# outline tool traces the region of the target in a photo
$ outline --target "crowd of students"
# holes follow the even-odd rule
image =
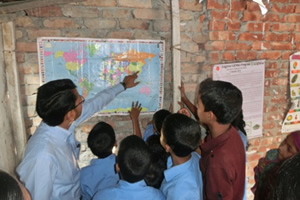
[[[67,200],[72,199],[93,200],[115,200],[119,199],[138,200],[237,200],[246,199],[246,180],[245,171],[247,140],[242,110],[242,104],[243,100],[241,91],[231,83],[207,79],[200,83],[195,105],[186,97],[183,82],[179,88],[181,95],[181,108],[176,114],[164,109],[156,112],[142,134],[139,124],[139,116],[142,106],[139,102],[133,102],[129,113],[133,126],[133,135],[127,136],[120,142],[117,155],[112,152],[113,147],[117,146],[116,135],[113,127],[105,122],[98,122],[90,132],[87,140],[88,146],[97,158],[92,160],[88,166],[79,170],[78,161],[80,145],[74,135],[75,127],[94,114],[99,111],[117,95],[127,89],[136,86],[137,73],[125,77],[123,82],[101,92],[92,99],[86,101],[78,93],[74,84],[71,80],[65,79],[48,82],[38,89],[36,109],[38,114],[43,120],[35,133],[28,142],[24,158],[17,168],[17,173],[20,181],[12,177],[7,173],[0,171],[0,187],[4,188],[0,194],[0,199],[19,200],[23,199],[46,200]],[[258,164],[255,168],[255,184],[252,189],[256,200],[268,199],[272,200],[283,199],[295,200],[300,198],[299,185],[299,174],[300,157],[298,153],[300,149],[300,132],[293,132],[280,144],[279,148],[268,152],[264,158],[260,159]],[[15,187],[2,187],[4,183]],[[13,193],[19,197],[9,198]],[[204,135],[200,126],[204,127]]]

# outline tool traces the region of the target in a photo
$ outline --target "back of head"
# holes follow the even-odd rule
[[[241,131],[246,135],[248,134],[246,133],[245,128],[246,124],[243,118],[243,112],[241,109],[241,111],[238,115],[234,120],[232,123],[232,125]]]
[[[153,121],[155,128],[158,133],[159,135],[160,133],[164,119],[171,114],[171,112],[167,110],[163,109],[160,110],[154,113],[153,117]]]
[[[196,150],[199,146],[200,145],[201,133],[199,124],[194,120],[182,114],[176,113],[171,115],[166,118],[163,124],[162,131],[164,138],[164,142],[170,146],[175,155],[179,157],[183,157],[187,156],[192,152]]]
[[[230,124],[238,115],[241,111],[242,107],[242,102],[243,100],[241,91],[235,86],[231,83],[223,81],[214,81],[210,79],[207,79],[200,83],[199,92],[199,96],[204,106],[206,112],[212,111],[216,117],[218,123],[223,124]]]
[[[17,181],[15,181],[17,180],[7,173],[1,170],[0,171],[0,199],[3,200],[23,200],[23,194],[19,184]]]
[[[145,177],[145,181],[149,187],[150,186],[157,188],[158,190],[164,178],[164,171],[167,167],[167,162],[168,154],[165,150],[160,143],[160,136],[158,135],[153,135],[149,137],[148,138],[146,142],[151,152],[151,164],[147,174],[146,175]]]
[[[105,158],[110,155],[112,154],[112,150],[116,140],[115,137],[115,133],[111,125],[108,124],[104,122],[98,122],[93,128],[89,134],[88,139],[87,138],[88,145],[94,155],[95,155],[99,158]]]
[[[132,135],[125,138],[121,141],[119,149],[117,158],[117,162],[119,166],[122,179],[123,179],[128,182],[132,183],[137,182],[144,179],[145,176],[149,168],[151,161],[151,154],[148,147],[147,146],[143,140],[139,137],[135,135]]]
[[[284,163],[280,168],[277,175],[277,181],[275,187],[273,191],[273,200],[299,200],[300,198],[300,153],[297,154],[284,162]]]
[[[59,79],[61,80],[56,80],[48,82],[38,88],[37,98],[36,105],[36,110],[38,114],[43,120],[46,123],[50,126],[54,126],[58,125],[62,123],[67,112],[75,108],[76,97],[72,90],[76,88],[75,84],[69,79]]]

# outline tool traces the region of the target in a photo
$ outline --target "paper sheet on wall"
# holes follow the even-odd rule
[[[290,92],[291,106],[286,116],[282,125],[282,132],[291,132],[296,130],[300,130],[300,52],[298,52],[290,56],[290,71],[289,75],[290,81],[289,80],[290,86]]]
[[[246,62],[227,64],[222,64],[214,65],[213,70],[213,80],[221,80],[225,81],[230,82],[236,86],[242,91],[243,99],[243,106],[242,106],[244,118],[246,125],[245,129],[247,133],[248,138],[252,138],[262,136],[263,109],[264,93],[264,88],[265,60],[260,60],[256,61]]]
[[[66,38],[44,37],[37,40],[41,81],[42,83],[57,79],[68,78],[72,80],[77,86],[77,90],[87,99],[93,98],[98,92],[106,88],[111,87],[123,80],[125,76],[138,71],[139,73],[138,81],[141,81],[136,87],[130,88],[118,95],[115,99],[102,109],[99,115],[128,115],[128,112],[131,108],[132,101],[139,101],[142,106],[142,114],[151,114],[162,108],[163,101],[164,55],[165,48],[164,41],[160,40],[134,40],[112,39],[82,38]]]

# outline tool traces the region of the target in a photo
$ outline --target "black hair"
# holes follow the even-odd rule
[[[300,170],[299,172],[300,166],[300,153],[299,153],[285,161],[281,167],[279,169],[276,180],[277,180],[273,190],[273,200],[299,200],[300,198]]]
[[[212,111],[216,117],[218,123],[223,124],[229,124],[233,122],[241,111],[242,107],[242,100],[243,102],[242,92],[235,86],[231,83],[223,81],[214,81],[209,78],[200,83],[199,92],[200,98],[204,106],[204,112]]]
[[[112,126],[104,122],[98,122],[93,128],[90,132],[87,139],[88,145],[94,155],[95,155],[99,158],[105,158],[110,155],[112,154],[112,150],[116,141],[114,129],[113,130]]]
[[[171,114],[171,112],[167,110],[163,109],[160,110],[154,113],[153,118],[153,123],[155,128],[158,133],[159,135],[160,133],[164,119]]]
[[[163,137],[165,141],[164,142],[170,146],[175,155],[179,157],[183,157],[187,156],[198,148],[200,144],[201,135],[200,128],[199,124],[194,120],[182,114],[176,113],[168,116],[165,120],[163,124],[162,131],[164,137]]]
[[[125,138],[121,141],[118,153],[117,160],[118,166],[119,164],[121,178],[128,182],[133,183],[143,180],[150,166],[151,160],[151,154],[149,149],[145,142],[139,137],[135,135],[130,135]]]
[[[56,126],[62,123],[67,112],[75,108],[76,96],[72,90],[76,88],[76,85],[69,79],[59,79],[61,80],[56,80],[48,82],[40,87],[38,89],[36,105],[36,110],[39,116],[42,118],[44,122],[50,126]]]
[[[244,128],[245,128],[246,124],[243,118],[243,112],[241,109],[241,111],[231,124],[235,127],[241,131],[242,131],[243,134],[247,136],[247,134]]]
[[[151,152],[151,164],[148,172],[145,177],[145,181],[148,186],[151,186],[156,188],[159,189],[164,178],[164,171],[167,167],[167,162],[168,154],[162,146],[161,147],[160,140],[160,136],[158,135],[152,135],[146,140],[146,144],[147,144]]]
[[[0,199],[7,200],[23,200],[23,194],[19,184],[16,180],[15,178],[14,178],[6,172],[1,170],[0,171]]]

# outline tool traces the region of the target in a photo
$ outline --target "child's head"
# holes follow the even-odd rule
[[[128,182],[132,183],[137,182],[144,179],[145,176],[149,168],[151,161],[151,154],[149,149],[144,141],[139,137],[135,135],[130,135],[121,141],[118,153],[117,160],[117,165],[119,168],[120,174],[122,179]]]
[[[206,124],[210,118],[209,112],[212,112],[216,118],[216,121],[221,124],[230,124],[238,115],[241,111],[242,107],[242,102],[243,100],[241,91],[237,87],[232,84],[228,82],[222,81],[216,81],[209,79],[207,79],[200,83],[197,102],[198,111],[197,109],[199,119],[200,119],[201,123]]]
[[[294,155],[300,151],[300,131],[296,131],[294,132],[293,132],[286,137],[284,141],[280,144],[278,154],[278,159],[281,161],[283,161],[289,158]]]
[[[152,135],[145,141],[148,146],[151,152],[151,164],[148,172],[145,177],[145,181],[149,187],[150,186],[157,188],[158,189],[159,189],[162,181],[163,181],[164,177],[164,171],[167,167],[167,159],[168,155],[164,148],[161,146],[160,141],[160,136],[158,135]]]
[[[171,112],[167,110],[163,109],[160,110],[154,113],[153,117],[153,121],[154,131],[159,134],[160,134],[163,122],[165,118],[171,114]]]
[[[173,152],[176,156],[180,157],[184,157],[188,156],[191,152],[195,151],[199,147],[201,136],[200,127],[198,123],[194,120],[186,116],[181,114],[176,113],[167,117],[164,122],[162,127],[161,136],[160,140],[162,145],[165,148],[167,152]]]
[[[105,158],[108,156],[112,154],[112,150],[115,144],[116,139],[115,138],[115,133],[111,125],[108,124],[104,122],[98,122],[93,128],[89,134],[88,139],[87,138],[88,145],[94,155],[95,155],[99,158]]]

